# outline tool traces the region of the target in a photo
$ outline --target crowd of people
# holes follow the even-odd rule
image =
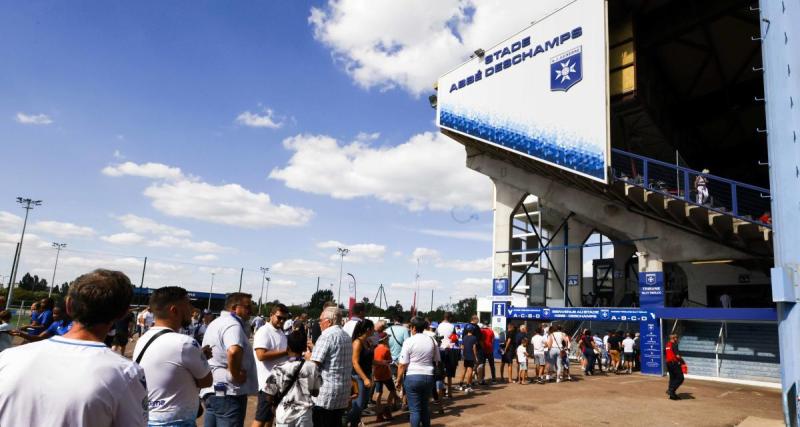
[[[541,324],[529,335],[526,324],[510,324],[500,338],[501,365],[498,379],[495,370],[495,332],[475,316],[466,325],[456,324],[448,312],[439,323],[422,317],[373,321],[366,318],[364,304],[355,304],[346,322],[335,302],[326,303],[317,321],[310,321],[306,313],[292,315],[284,304],[271,305],[268,318],[251,316],[254,307],[251,295],[240,292],[229,294],[218,317],[192,307],[187,290],[170,285],[153,291],[147,308],[135,313],[129,309],[133,294],[129,278],[120,272],[99,269],[75,279],[62,308],[47,300],[39,301],[30,323],[19,329],[9,328],[9,312],[0,313],[0,425],[139,426],[194,426],[201,415],[205,426],[243,426],[248,407],[248,396],[257,396],[253,426],[361,426],[363,415],[375,415],[378,421],[392,419],[397,410],[408,410],[411,426],[430,426],[432,408],[443,414],[445,399],[452,398],[454,390],[469,395],[477,387],[503,382],[523,384],[570,381],[570,351],[576,348],[585,375],[593,375],[596,370],[620,373],[634,371],[639,337],[610,330],[603,338],[584,329],[575,343],[558,325]],[[682,378],[676,337],[668,345],[667,360],[671,379],[668,394],[673,398]],[[15,335],[33,343],[10,348],[6,335]],[[132,335],[138,335],[131,358],[122,357]],[[51,363],[55,354],[59,363]]]

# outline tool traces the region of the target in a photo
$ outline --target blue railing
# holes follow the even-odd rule
[[[767,189],[735,181],[683,167],[630,153],[617,149],[612,149],[612,157],[611,161],[614,179],[635,185],[696,205],[750,222],[769,227],[772,223],[763,215],[770,211],[770,193]],[[695,181],[698,176],[705,178],[708,195],[707,200],[701,200],[696,189]]]

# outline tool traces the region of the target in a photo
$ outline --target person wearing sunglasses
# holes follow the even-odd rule
[[[289,316],[287,307],[283,304],[276,304],[271,307],[269,320],[265,325],[257,330],[254,337],[253,345],[259,384],[258,401],[255,418],[252,427],[261,427],[271,425],[275,415],[265,392],[265,388],[267,384],[267,379],[272,372],[274,367],[288,360],[287,343],[287,338],[282,330],[282,326]]]

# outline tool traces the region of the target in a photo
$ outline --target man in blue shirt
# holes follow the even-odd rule
[[[393,374],[396,374],[396,364],[401,352],[403,343],[406,339],[410,337],[410,332],[402,323],[403,320],[402,315],[397,314],[394,319],[394,324],[385,330],[388,336],[388,342],[390,349],[393,365],[392,363]]]
[[[54,307],[52,310],[52,322],[45,330],[38,334],[31,334],[21,331],[15,331],[11,332],[11,335],[20,337],[28,341],[40,341],[55,336],[62,336],[70,330],[72,326],[72,321],[66,317],[60,307]]]

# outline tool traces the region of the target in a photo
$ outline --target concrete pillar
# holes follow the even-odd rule
[[[493,235],[493,264],[492,273],[494,278],[510,278],[510,253],[498,253],[498,251],[507,251],[511,249],[511,245],[512,225],[513,221],[512,216],[519,203],[523,200],[527,193],[517,188],[498,180],[494,180]],[[487,284],[487,290],[491,292],[490,284]]]
[[[800,361],[797,356],[800,351],[800,249],[800,228],[797,224],[797,218],[800,213],[800,192],[796,191],[800,183],[800,78],[800,12],[800,1],[773,1],[763,0],[759,2],[764,83],[764,91],[771,194],[771,208],[774,236],[774,268],[772,272],[773,299],[778,305],[783,403],[785,423],[790,426],[800,426]]]

